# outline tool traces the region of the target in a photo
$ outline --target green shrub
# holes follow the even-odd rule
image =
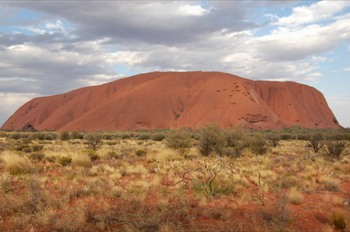
[[[32,145],[32,148],[33,152],[42,151],[44,148],[44,146],[42,145]]]
[[[13,139],[17,140],[21,138],[21,134],[19,133],[12,133],[12,135],[11,133],[9,137],[12,139]]]
[[[225,150],[224,151],[225,155],[233,157],[240,157],[244,149],[245,148],[249,145],[248,144],[246,140],[246,136],[243,130],[239,129],[230,129],[225,132],[226,146]]]
[[[213,152],[222,155],[225,147],[226,147],[226,140],[224,132],[217,126],[215,125],[211,125],[205,127],[201,130],[199,144],[199,150],[202,155],[207,156],[211,153]]]
[[[151,140],[156,141],[161,141],[165,139],[165,135],[160,133],[155,133],[157,134],[153,134],[151,137]]]
[[[59,161],[57,162],[63,166],[68,166],[72,163],[72,159],[71,157],[61,156],[63,157],[59,157],[57,161]]]
[[[59,139],[61,140],[65,140],[63,141],[68,140],[70,139],[70,135],[68,131],[62,131],[59,135]]]
[[[143,149],[137,149],[135,152],[136,155],[140,157],[146,155],[147,152]]]
[[[170,148],[176,149],[187,148],[191,147],[191,138],[188,132],[185,131],[187,130],[180,128],[182,129],[171,130],[167,135],[165,139],[165,144]]]
[[[254,136],[250,141],[249,146],[252,152],[257,155],[263,155],[268,152],[268,147],[266,142],[265,139],[260,136]]]
[[[150,135],[149,135],[145,133],[141,133],[143,134],[139,134],[137,138],[140,140],[146,140],[150,139]]]
[[[30,153],[32,152],[32,148],[27,144],[22,144],[16,147],[17,152],[18,151],[21,151],[26,153]]]
[[[71,139],[83,139],[83,133],[78,132],[76,131],[72,131],[70,137],[71,135]]]
[[[107,152],[106,156],[111,159],[118,159],[120,157],[117,153],[113,151],[108,151],[110,152]]]
[[[55,140],[57,138],[57,134],[55,133],[46,133],[45,136],[45,140]]]

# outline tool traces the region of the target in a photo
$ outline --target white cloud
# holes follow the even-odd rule
[[[343,70],[349,72],[350,72],[350,67],[346,67],[348,68],[344,68]]]
[[[183,5],[179,7],[179,10],[181,14],[192,16],[201,16],[205,14],[209,13],[209,10],[203,8],[199,5]]]
[[[320,1],[308,6],[300,6],[293,8],[293,13],[289,16],[279,18],[276,24],[279,25],[284,25],[295,26],[305,24],[314,23],[318,21],[328,19],[337,13],[350,6],[350,1]]]

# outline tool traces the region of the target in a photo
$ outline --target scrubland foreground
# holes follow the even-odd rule
[[[221,130],[214,126],[209,126],[197,133],[184,130],[153,132],[135,132],[108,134],[83,134],[76,132],[51,133],[47,132],[1,132],[0,140],[0,231],[325,231],[350,231],[350,178],[349,133],[342,134],[338,131],[303,131],[298,134],[293,130],[284,134],[277,132],[246,132],[241,129]]]

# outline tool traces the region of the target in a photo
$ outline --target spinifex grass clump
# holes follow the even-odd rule
[[[5,166],[5,170],[9,172],[9,173],[13,175],[24,174],[32,172],[34,168],[30,160],[25,156],[19,155],[15,153],[9,151],[5,151],[0,157],[0,159],[4,162]]]

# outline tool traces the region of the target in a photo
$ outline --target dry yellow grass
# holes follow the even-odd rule
[[[293,204],[301,204],[303,201],[304,197],[302,193],[295,187],[293,187],[288,191],[287,195],[288,201],[292,203]]]
[[[5,170],[14,175],[16,174],[20,174],[29,173],[33,171],[33,166],[31,162],[27,157],[19,155],[15,153],[9,151],[5,151],[1,156],[1,158],[5,165]]]
[[[72,157],[72,164],[73,166],[90,167],[92,166],[92,163],[90,158],[87,154],[83,153],[74,153],[70,156]]]

